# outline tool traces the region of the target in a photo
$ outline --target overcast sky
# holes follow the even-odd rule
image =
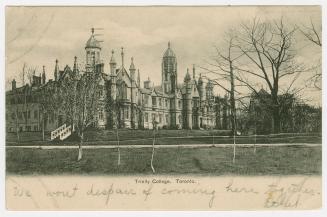
[[[283,16],[285,20],[291,24],[308,24],[311,18],[315,24],[320,25],[321,21],[321,12],[319,7],[306,6],[280,7],[275,6],[271,7],[12,7],[6,9],[6,89],[10,88],[10,82],[14,77],[18,82],[17,86],[21,85],[20,73],[24,62],[31,67],[37,67],[37,73],[41,73],[43,64],[46,69],[47,80],[53,78],[55,59],[59,60],[60,70],[67,64],[71,66],[76,55],[80,64],[85,63],[85,44],[91,33],[91,27],[102,28],[104,30],[96,30],[97,38],[102,41],[102,59],[105,64],[105,72],[109,73],[109,62],[112,48],[116,51],[116,59],[119,66],[121,62],[120,49],[123,45],[125,52],[125,66],[129,67],[131,57],[133,56],[136,68],[140,68],[141,82],[149,77],[156,84],[160,84],[161,78],[161,59],[169,41],[177,57],[178,65],[178,82],[182,83],[187,68],[191,68],[192,64],[205,65],[205,60],[211,55],[214,44],[219,45],[225,32],[231,27],[237,27],[240,23],[256,17],[263,19],[277,19]],[[309,66],[321,58],[321,49],[304,40],[304,37],[297,37],[296,46],[300,48],[298,59]],[[311,104],[321,105],[321,93],[307,89],[304,94]],[[309,74],[303,76],[297,84],[299,86],[303,85]]]

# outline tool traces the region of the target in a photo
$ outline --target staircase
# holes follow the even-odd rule
[[[73,130],[71,125],[67,126],[65,125],[67,124],[64,124],[53,131],[51,132],[51,136],[50,140],[53,140],[59,137],[60,140],[63,140],[67,138],[71,135]]]

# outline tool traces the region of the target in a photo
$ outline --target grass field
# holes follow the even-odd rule
[[[230,135],[230,131],[218,130],[159,130],[156,134],[156,144],[167,145],[174,144],[172,145],[187,144],[229,144],[233,143],[233,139]],[[255,136],[257,137],[239,136],[235,139],[237,144],[244,144],[263,143],[267,144],[282,143],[321,143],[321,134],[317,133],[303,133],[299,134],[289,134],[269,135]],[[73,135],[64,141],[49,141],[48,135],[45,142],[41,140],[42,134],[38,132],[21,133],[21,139],[18,143],[15,133],[7,133],[6,140],[8,145],[50,145],[54,144],[59,145],[67,145],[76,144],[78,141],[78,137]],[[119,130],[120,143],[123,145],[152,145],[153,132],[150,130],[129,130],[125,129],[123,130]],[[116,136],[115,131],[105,130],[99,131],[87,131],[85,134],[85,144],[92,145],[116,145]]]
[[[298,146],[294,147],[288,146],[277,147],[272,146],[268,147],[256,147],[256,153],[253,152],[253,147],[238,147],[236,150],[236,160],[235,164],[232,163],[233,147],[167,148],[155,149],[154,166],[156,170],[157,174],[191,174],[212,175],[216,176],[233,174],[238,175],[306,175],[312,174],[321,175],[321,146],[312,147]],[[10,174],[19,174],[23,175],[30,174],[78,174],[111,175],[148,174],[152,173],[150,166],[151,152],[151,148],[121,148],[121,165],[117,167],[117,149],[85,149],[83,159],[79,162],[76,161],[77,157],[77,149],[53,149],[49,150],[35,149],[6,149],[6,172]]]

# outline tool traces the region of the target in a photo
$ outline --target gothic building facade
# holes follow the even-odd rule
[[[196,129],[207,128],[228,129],[230,124],[228,100],[214,95],[212,81],[206,81],[201,75],[197,77],[194,65],[191,72],[187,69],[183,81],[179,84],[177,67],[178,61],[170,43],[163,54],[161,68],[161,85],[155,86],[148,77],[141,85],[140,71],[136,69],[132,56],[129,66],[125,67],[125,54],[122,47],[120,54],[121,60],[118,64],[113,50],[109,63],[110,67],[110,72],[104,72],[104,64],[101,60],[101,44],[96,38],[93,29],[92,33],[85,46],[86,60],[85,70],[80,70],[75,56],[73,70],[67,65],[61,72],[57,59],[54,71],[54,80],[46,81],[45,71],[39,76],[35,76],[32,84],[17,88],[15,79],[12,83],[12,90],[6,92],[7,131],[12,132],[16,130],[25,131],[40,131],[43,126],[47,132],[60,126],[66,121],[65,114],[60,113],[60,108],[50,114],[43,114],[38,98],[42,96],[42,88],[49,86],[60,87],[56,84],[65,81],[78,80],[83,73],[91,73],[94,68],[101,77],[99,83],[101,90],[99,95],[98,116],[94,127],[110,129],[115,128],[152,129],[155,125],[160,128],[175,129]],[[115,109],[110,108],[110,102],[115,102]],[[34,113],[32,117],[28,113]]]

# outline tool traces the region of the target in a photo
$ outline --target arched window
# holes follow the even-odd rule
[[[127,99],[127,85],[123,82],[121,85],[121,98],[123,99]]]

